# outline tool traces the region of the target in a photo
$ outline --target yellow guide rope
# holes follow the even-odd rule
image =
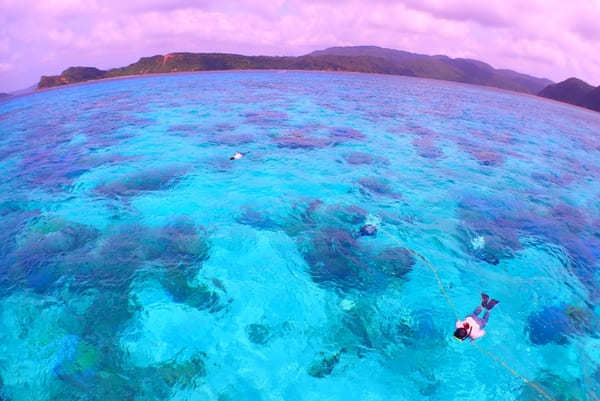
[[[439,276],[437,268],[424,256],[412,249],[407,247],[397,238],[382,227],[378,225],[377,229],[382,232],[398,244],[427,265],[432,272],[437,282],[439,288],[450,308],[458,321],[460,318],[456,308],[452,300],[446,291],[444,286]],[[525,377],[514,370],[503,360],[491,352],[482,348],[474,342],[470,342],[479,352],[488,356],[504,368],[512,375],[516,377],[536,391],[542,396],[549,401],[558,401],[544,391],[540,386],[535,383],[530,381]],[[332,195],[329,190],[325,188],[324,190]]]
[[[438,274],[437,269],[429,260],[419,253],[411,249],[406,247],[393,235],[381,227],[378,227],[378,229],[407,250],[426,264],[430,269],[435,277],[440,290],[454,314],[457,320],[460,320],[458,313],[451,299],[445,289]],[[491,352],[482,348],[474,341],[470,343],[480,352],[487,355],[514,376],[520,379],[549,401],[557,401],[548,394],[538,385],[530,381],[510,367],[506,362]]]

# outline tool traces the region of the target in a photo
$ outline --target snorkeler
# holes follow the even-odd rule
[[[377,232],[377,228],[375,225],[371,224],[366,224],[360,228],[359,234],[362,236],[375,236]]]
[[[490,300],[488,295],[482,293],[481,295],[482,299],[481,306],[478,306],[471,315],[467,316],[465,320],[456,322],[456,329],[454,333],[454,337],[461,341],[465,340],[466,338],[470,337],[472,341],[485,335],[485,330],[483,330],[489,318],[489,312],[499,301],[492,299]],[[485,307],[486,311],[482,319],[478,316]]]
[[[230,160],[237,160],[241,159],[244,155],[248,153],[248,152],[245,153],[237,152],[232,156],[231,155]]]

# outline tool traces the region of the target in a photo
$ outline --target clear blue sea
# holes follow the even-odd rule
[[[489,351],[558,401],[598,401],[600,383],[600,114],[527,95],[447,82],[364,74],[267,71],[183,74],[107,81],[45,91],[0,103],[0,400],[194,400],[235,401],[544,400],[543,396],[480,350]],[[440,280],[461,318],[472,312],[484,291],[499,301],[477,346],[453,339],[455,316],[429,267],[410,250],[425,256],[438,270]],[[380,228],[373,237],[359,234],[365,223]],[[228,160],[237,150],[246,154],[241,160]]]

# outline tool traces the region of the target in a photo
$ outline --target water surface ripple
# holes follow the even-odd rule
[[[414,248],[437,266],[442,281],[461,315],[472,313],[482,290],[500,300],[478,345],[495,353],[557,400],[585,400],[600,391],[600,114],[529,96],[460,84],[391,76],[296,72],[227,72],[145,77],[86,84],[42,92],[0,103],[0,350],[0,400],[358,400],[541,400],[540,396],[469,345],[452,340],[454,317],[427,266],[407,251]],[[399,242],[379,233],[360,234],[365,223],[386,228]],[[242,160],[228,160],[235,151],[249,152]]]

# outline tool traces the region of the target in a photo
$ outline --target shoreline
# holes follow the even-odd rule
[[[480,88],[509,94],[526,96],[535,99],[548,101],[560,105],[573,107],[596,114],[600,112],[581,106],[530,93],[517,91],[490,86],[457,81],[439,79],[396,74],[391,74],[371,72],[349,71],[325,70],[297,69],[228,69],[224,70],[181,71],[159,73],[135,74],[96,79],[72,83],[45,88],[35,89],[33,91],[16,95],[11,95],[5,99],[0,100],[0,104],[9,101],[23,97],[55,90],[66,89],[79,86],[98,84],[103,82],[107,82],[140,78],[149,77],[174,76],[189,74],[223,73],[256,72],[286,73],[290,72],[297,73],[323,73],[350,74],[371,75],[385,77],[393,77],[415,79],[447,83],[452,84]]]

